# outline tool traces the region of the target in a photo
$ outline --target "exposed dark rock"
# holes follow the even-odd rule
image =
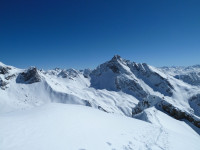
[[[163,101],[159,104],[161,105],[158,105],[161,109],[168,113],[168,114],[174,118],[179,120],[183,120],[183,119],[187,120],[193,124],[197,127],[200,128],[200,120],[197,116],[187,113],[189,112],[183,111],[175,107],[171,104],[170,104],[165,101]]]
[[[68,76],[67,72],[63,70],[57,75],[60,76],[63,78],[67,78]]]
[[[110,60],[114,60],[113,61],[121,59],[121,56],[117,55],[114,55],[112,59]]]
[[[147,94],[140,85],[137,81],[123,78],[124,77],[117,77],[115,80],[115,84],[117,89],[120,90],[121,90],[126,93],[133,95],[139,99],[145,98],[147,95]]]
[[[87,100],[83,100],[85,106],[92,107],[92,104]]]
[[[108,111],[107,111],[100,106],[98,106],[98,109],[108,113]]]
[[[166,96],[172,96],[174,88],[173,87],[167,79],[163,77],[159,74],[151,69],[146,63],[139,64],[133,63],[129,63],[127,64],[136,77],[143,80],[146,84],[153,88],[155,91],[159,91],[161,93]]]
[[[5,90],[6,87],[5,86],[9,83],[4,81],[3,81],[0,77],[0,88],[3,90]]]
[[[200,94],[195,94],[197,95],[192,96],[189,100],[190,107],[194,110],[194,114],[198,116],[200,116]]]
[[[179,120],[182,119],[184,119],[184,112],[183,112],[180,110],[174,107],[170,104],[165,104],[167,103],[163,104],[162,103],[161,108],[171,116]]]
[[[63,78],[67,78],[72,79],[77,77],[78,75],[79,77],[79,72],[77,70],[73,69],[69,69],[67,70],[63,70],[57,75]]]
[[[122,59],[119,55],[115,55],[107,64],[106,62],[106,67],[107,67],[113,71],[113,73],[120,73],[120,68],[119,70],[120,65],[119,67],[119,62],[117,61],[122,61]]]
[[[155,106],[155,105],[165,99],[163,98],[159,98],[161,97],[150,95],[147,96],[147,97],[140,101],[139,102],[132,110],[132,116],[136,115],[136,114],[140,113],[144,110],[150,107]]]
[[[133,118],[135,115],[140,113],[144,110],[150,107],[154,106],[158,109],[166,113],[172,117],[178,120],[187,120],[193,124],[197,127],[200,128],[200,118],[197,116],[193,115],[188,112],[182,110],[178,108],[166,101],[164,99],[157,96],[152,96],[150,95],[145,99],[141,101],[137,104],[135,108],[133,108],[132,113]]]
[[[0,74],[7,74],[8,72],[11,68],[10,67],[6,67],[0,66]]]
[[[106,63],[106,67],[107,67],[113,71],[113,73],[120,73],[120,67],[122,69],[119,63],[121,62],[122,63],[124,61],[126,61],[122,59],[119,55],[115,55],[111,60]]]
[[[41,78],[37,70],[37,68],[33,67],[30,68],[25,72],[19,74],[16,80],[18,84],[19,83],[31,84],[33,83],[40,82],[41,80]]]
[[[83,75],[85,78],[89,78],[90,77],[90,73],[93,71],[90,69],[85,69],[81,72],[83,72]]]
[[[15,74],[11,74],[13,75],[6,76],[5,79],[8,80],[9,80],[15,77]]]
[[[139,99],[141,99],[147,96],[147,94],[146,92],[139,83],[137,79],[132,73],[127,65],[127,63],[129,63],[130,62],[126,60],[117,55],[115,55],[111,60],[104,63],[99,66],[94,70],[92,71],[90,75],[91,79],[91,87],[94,87],[98,89],[105,89],[113,91],[120,91],[120,90],[128,94],[130,94],[134,96]]]
[[[109,64],[108,67],[115,73],[119,73],[119,68],[115,65],[113,64]]]

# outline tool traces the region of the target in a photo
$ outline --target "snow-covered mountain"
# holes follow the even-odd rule
[[[200,86],[200,65],[193,65],[195,66],[183,67],[164,67],[160,68],[162,71],[175,77],[176,78],[181,80],[189,84],[193,85]]]
[[[35,116],[34,112],[47,114],[48,118],[52,115],[54,119],[62,124],[62,119],[57,119],[55,111],[59,111],[60,106],[62,110],[58,115],[65,117],[65,114],[72,113],[75,118],[76,108],[78,113],[84,113],[88,107],[81,108],[70,106],[66,106],[66,112],[64,106],[54,103],[75,104],[87,106],[98,109],[105,112],[103,115],[108,122],[106,123],[115,126],[122,126],[124,128],[116,127],[111,134],[119,136],[119,139],[111,138],[113,142],[107,141],[107,147],[104,145],[94,148],[94,144],[83,147],[72,146],[68,149],[115,149],[140,149],[178,149],[183,148],[198,149],[200,145],[200,108],[200,66],[182,67],[166,67],[158,68],[142,63],[137,63],[126,60],[117,55],[110,60],[100,65],[94,70],[87,69],[83,70],[67,69],[68,70],[58,68],[46,71],[37,69],[36,67],[31,67],[27,69],[20,69],[0,63],[0,122],[4,122],[0,126],[0,145],[4,145],[3,149],[9,149],[6,145],[7,140],[19,138],[17,134],[13,137],[7,135],[15,133],[13,126],[23,130],[20,126],[21,124],[18,119],[22,120],[26,123],[27,118]],[[126,121],[123,118],[129,117],[127,124],[128,129],[124,130],[126,137],[118,135],[120,130],[125,129],[124,124],[120,125],[120,120]],[[26,136],[22,137],[23,140],[17,142],[23,144],[34,130],[30,129]],[[121,115],[116,122],[116,119],[106,119],[106,113],[111,113],[115,115],[110,118]],[[38,128],[46,124],[53,122],[47,119],[36,124]],[[87,115],[81,117],[86,117],[85,120],[95,122],[94,118],[87,119]],[[136,134],[137,130],[141,130],[147,127],[146,131]],[[40,135],[34,135],[37,137],[30,139],[37,142]],[[105,140],[103,135],[99,137],[100,143]],[[21,148],[20,144],[18,149],[31,149],[25,146]],[[46,147],[36,147],[32,149],[46,149]],[[48,137],[48,134],[41,134],[42,138]],[[88,130],[84,123],[80,122],[85,127],[81,130]],[[101,113],[97,111],[96,115],[97,119]],[[182,145],[175,146],[178,142],[182,142]],[[37,115],[33,122],[38,122]],[[96,131],[98,127],[90,126]],[[102,128],[104,134],[108,129]],[[42,129],[37,132],[47,132]],[[59,128],[59,125],[53,124],[55,127]],[[114,146],[113,147],[111,143],[119,144]],[[103,120],[102,125],[107,126]],[[93,111],[88,110],[88,113],[93,113]],[[15,116],[15,113],[23,116]],[[131,133],[135,134],[134,136],[128,135]],[[64,139],[64,133],[60,138]],[[123,141],[118,143],[114,140]],[[70,122],[74,124],[75,119]],[[54,149],[55,144],[50,148]],[[31,124],[26,125],[31,128]],[[184,140],[177,139],[176,136]],[[70,123],[67,127],[71,128]],[[30,147],[34,144],[29,143]],[[29,114],[23,115],[23,112]],[[150,138],[155,135],[156,138]],[[110,135],[108,133],[105,138]],[[138,122],[138,119],[143,120]],[[10,149],[14,148],[11,145]],[[43,108],[47,111],[42,110]]]

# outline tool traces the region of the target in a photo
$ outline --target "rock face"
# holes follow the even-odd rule
[[[137,80],[131,79],[127,79],[126,76],[120,76],[116,77],[115,81],[115,85],[117,90],[120,90],[128,94],[129,94],[133,95],[139,99],[144,98],[147,96],[147,92],[145,91],[144,90],[139,84]]]
[[[89,78],[90,77],[90,73],[93,71],[90,69],[85,69],[80,72],[83,72],[83,76],[86,78]]]
[[[7,74],[8,72],[11,68],[7,67],[0,66],[0,74]]]
[[[1,76],[0,78],[0,88],[3,90],[5,90],[5,87],[8,83],[2,80]]]
[[[142,80],[148,85],[156,91],[157,91],[161,93],[166,96],[172,96],[174,88],[173,87],[167,79],[163,77],[152,69],[152,68],[145,63],[139,64],[133,63],[129,63],[128,65],[133,73],[137,76],[136,77]]]
[[[182,110],[177,107],[176,107],[168,102],[163,98],[157,97],[159,96],[154,96],[150,95],[145,99],[141,101],[133,108],[132,113],[133,118],[135,115],[140,113],[146,109],[154,106],[155,107],[160,110],[168,114],[172,117],[179,120],[186,120],[190,122],[196,126],[196,127],[200,128],[200,117],[196,116],[197,115],[192,115],[192,114],[184,110]]]
[[[197,116],[191,114],[185,111],[181,110],[178,108],[169,103],[168,103],[165,101],[161,101],[158,105],[158,106],[171,116],[176,119],[181,120],[186,120],[190,122],[196,126],[196,127],[200,128],[200,118]]]
[[[5,79],[8,80],[9,80],[15,77],[15,74],[13,74],[11,75],[5,76]]]
[[[63,70],[57,75],[63,78],[67,78],[72,79],[77,77],[78,75],[79,77],[79,72],[77,70],[73,69],[69,69],[67,70]]]
[[[37,68],[33,67],[30,68],[25,72],[19,74],[16,80],[18,84],[19,83],[31,84],[33,83],[40,82],[41,80],[41,78],[37,70]]]
[[[140,101],[139,102],[132,110],[132,116],[136,115],[136,114],[140,113],[144,110],[151,107],[156,105],[158,103],[162,101],[164,99],[159,98],[161,97],[150,95],[149,94],[146,98]]]
[[[200,116],[200,94],[195,94],[197,95],[192,96],[189,100],[190,107],[193,109],[195,114],[199,116]]]
[[[116,55],[109,61],[99,66],[94,70],[92,71],[90,75],[91,79],[91,86],[98,89],[104,89],[116,91],[122,91],[126,93],[130,94],[138,98],[139,99],[143,98],[147,96],[147,93],[140,84],[138,79],[135,76],[130,70],[130,69],[127,65],[127,60],[121,58],[120,56]]]
[[[186,74],[176,75],[175,78],[179,79],[189,84],[197,86],[200,86],[200,72],[193,72]]]
[[[144,63],[142,64],[138,64],[121,58],[120,56],[116,55],[109,61],[103,64],[102,64],[98,67],[90,74],[91,80],[91,86],[100,89],[104,89],[111,90],[120,91],[120,90],[124,92],[132,95],[138,98],[138,99],[142,99],[146,97],[148,94],[150,92],[143,88],[148,86],[154,90],[159,92],[166,96],[172,96],[174,88],[173,87],[168,80],[160,75],[155,68],[153,68]]]

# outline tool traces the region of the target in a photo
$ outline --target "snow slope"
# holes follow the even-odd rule
[[[178,75],[194,72],[198,74],[199,66],[184,68],[158,68],[142,63],[136,63],[122,58],[117,55],[110,60],[100,65],[94,70],[87,69],[85,70],[66,69],[40,70],[34,67],[26,69],[20,69],[0,63],[0,122],[1,120],[0,146],[3,145],[5,150],[18,146],[24,149],[36,146],[35,149],[42,149],[34,143],[43,144],[43,148],[46,149],[45,145],[50,141],[55,141],[55,144],[49,147],[59,146],[60,141],[60,149],[65,148],[69,144],[71,149],[130,149],[182,149],[181,145],[176,145],[173,143],[185,143],[184,147],[195,149],[200,141],[200,87],[191,83],[199,83],[194,80],[190,83],[176,77]],[[83,131],[87,131],[88,136],[81,137],[87,141],[82,142],[78,137],[82,133],[87,134]],[[95,139],[97,147],[92,144],[96,133],[102,143],[98,143],[98,139]],[[89,115],[84,112],[94,113],[94,117]],[[108,135],[112,136],[111,141],[107,141]],[[68,131],[68,123],[73,132]],[[105,135],[100,136],[101,126],[102,124],[102,133]],[[88,107],[96,108],[104,112],[95,110]],[[65,104],[74,104],[83,106],[74,106]],[[115,131],[108,133],[108,128]],[[100,113],[104,115],[102,122]],[[119,131],[123,131],[123,136],[120,135]],[[105,114],[103,112],[115,114],[116,115]],[[7,144],[10,139],[10,148]],[[73,128],[74,122],[78,124]],[[22,143],[27,143],[24,148]],[[103,120],[112,116],[109,120]],[[118,115],[118,119],[113,119]],[[40,143],[40,138],[44,142]],[[95,133],[89,133],[90,130]],[[77,116],[78,121],[75,121]],[[97,120],[94,119],[95,115]],[[145,130],[146,128],[151,130]]]
[[[187,149],[198,150],[200,146],[200,138],[192,129],[178,121],[178,127],[174,122],[175,120],[164,114],[159,114],[159,119],[163,119],[166,123],[165,126],[171,125],[167,128],[158,126],[135,119],[107,113],[87,107],[72,105],[65,105],[54,103],[28,110],[22,110],[9,113],[4,113],[0,115],[0,144],[2,150],[45,150],[43,149],[53,150],[57,149],[62,150],[70,149],[71,150],[119,150],[117,149],[128,150],[138,149],[147,150],[162,150],[160,149],[168,150]],[[177,130],[173,129],[177,128]]]
[[[35,82],[30,84],[20,79],[20,82],[17,82],[18,76],[20,76],[21,72],[26,72],[31,69],[26,70],[16,69],[13,68],[10,72],[5,75],[0,75],[6,84],[0,92],[0,112],[7,112],[18,109],[25,109],[46,104],[52,102],[65,103],[85,105],[104,110],[104,111],[112,113],[116,113],[124,115],[131,116],[131,110],[132,112],[131,106],[135,106],[138,102],[136,98],[132,96],[122,92],[109,91],[105,90],[97,90],[93,88],[90,88],[90,83],[89,79],[84,77],[84,76],[81,72],[77,71],[75,75],[68,74],[68,76],[60,76],[63,75],[63,70],[50,70],[46,72],[44,71],[36,70],[39,75],[40,81]],[[6,80],[6,76],[11,76],[15,75],[12,79]],[[68,70],[64,72],[72,71]],[[33,74],[33,78],[35,77]],[[31,81],[33,80],[31,77]]]
[[[197,86],[200,86],[200,65],[193,65],[195,66],[181,67],[163,67],[159,69],[166,73],[171,75],[178,79],[179,79],[189,84]]]

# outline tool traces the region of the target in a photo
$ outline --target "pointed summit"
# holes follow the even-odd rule
[[[110,59],[114,61],[115,60],[121,60],[122,59],[121,56],[117,55],[114,55],[112,59]]]

